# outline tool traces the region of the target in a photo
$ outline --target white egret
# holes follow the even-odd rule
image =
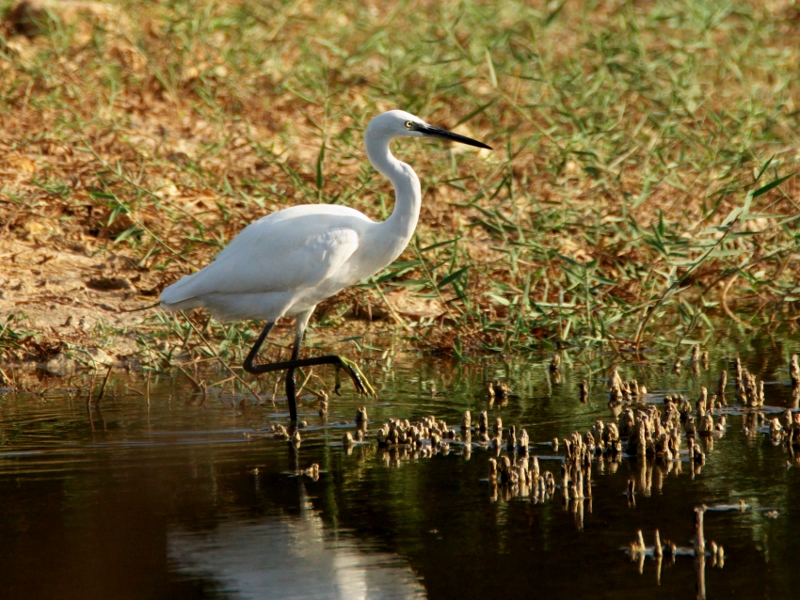
[[[172,311],[203,307],[220,320],[265,320],[266,324],[242,366],[248,373],[256,374],[287,369],[286,392],[292,421],[297,420],[295,368],[328,364],[337,366],[337,394],[340,368],[349,375],[359,393],[375,393],[354,362],[336,355],[300,359],[299,354],[305,328],[317,304],[347,287],[367,279],[393,262],[405,248],[413,235],[420,214],[421,192],[419,179],[411,167],[395,158],[389,150],[389,142],[396,137],[427,137],[453,141],[490,150],[486,144],[430,125],[414,115],[397,109],[371,119],[364,138],[368,158],[375,169],[391,181],[395,192],[395,207],[385,222],[375,222],[356,210],[341,205],[319,204],[294,206],[268,215],[249,225],[205,268],[167,287],[160,296],[161,307]],[[283,317],[296,317],[296,333],[291,360],[265,364],[254,364],[260,347],[278,319]]]

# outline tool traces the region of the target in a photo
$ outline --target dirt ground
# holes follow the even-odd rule
[[[140,295],[141,285],[147,286],[147,277],[138,272],[134,261],[127,257],[112,253],[90,256],[76,250],[72,251],[39,245],[34,242],[5,239],[0,247],[0,314],[14,319],[12,328],[19,330],[41,332],[42,338],[37,344],[45,351],[64,342],[85,348],[94,347],[93,340],[98,334],[98,328],[108,325],[118,330],[131,330],[142,324],[146,315],[158,308],[150,308],[134,312],[131,310],[155,304],[155,296]],[[105,342],[113,341],[114,352],[123,357],[136,351],[136,341],[126,334],[108,336],[104,332]]]

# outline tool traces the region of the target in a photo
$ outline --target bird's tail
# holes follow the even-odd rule
[[[163,309],[171,311],[185,310],[201,306],[201,303],[196,296],[195,283],[194,279],[197,273],[184,277],[163,290],[160,296],[160,304]]]
[[[169,303],[162,301],[158,304],[162,309],[173,312],[192,309],[203,306],[203,303],[197,299],[192,298],[184,301],[173,303]]]

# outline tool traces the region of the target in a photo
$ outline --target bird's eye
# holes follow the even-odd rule
[[[413,129],[414,125],[414,122],[409,120],[410,121],[406,121],[405,125],[408,130]]]

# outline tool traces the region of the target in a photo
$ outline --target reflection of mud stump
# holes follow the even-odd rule
[[[794,410],[800,408],[800,364],[798,360],[798,355],[794,354],[791,358],[790,367],[790,373],[792,384],[793,406]]]

